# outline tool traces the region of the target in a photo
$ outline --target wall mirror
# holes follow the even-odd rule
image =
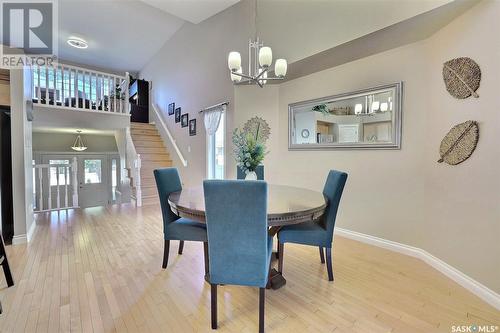
[[[342,149],[400,149],[401,142],[402,82],[393,84],[386,85],[344,94],[337,95],[301,102],[294,103],[289,105],[289,150]]]

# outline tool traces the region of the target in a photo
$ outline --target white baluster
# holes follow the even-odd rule
[[[57,209],[60,209],[60,184],[59,179],[60,175],[59,170],[60,172],[60,166],[56,166],[56,184],[57,188],[56,193],[57,191],[57,206],[56,204]]]
[[[45,104],[48,104],[49,102],[49,81],[48,68],[49,67],[45,66],[45,79],[46,77],[45,84]]]
[[[62,66],[60,67],[61,71],[61,106],[65,106],[65,98],[64,75],[64,66]]]
[[[126,72],[125,75],[126,75],[125,80],[125,93],[124,108],[123,113],[127,114],[130,112],[129,107],[130,109],[129,97],[130,99],[129,93],[130,77],[129,72]]]
[[[51,210],[52,208],[52,202],[51,179],[51,170],[50,163],[47,169],[48,171],[48,210]]]
[[[139,207],[143,206],[142,205],[142,196],[141,181],[141,177],[140,173],[142,161],[141,160],[140,154],[137,154],[136,165],[135,164],[136,173],[135,177],[136,176],[134,180],[136,185],[136,205]]]
[[[117,100],[118,96],[116,96],[116,79],[113,75],[113,85],[114,101],[114,105],[113,112],[117,112]]]
[[[65,166],[64,168],[65,190],[65,203],[64,208],[67,208],[68,206],[68,172],[69,166]]]
[[[43,209],[43,168],[39,166],[38,171],[39,182],[38,201],[38,211],[42,211]]]
[[[75,69],[74,78],[74,90],[75,104],[75,108],[77,108],[79,107],[78,90],[78,70]]]
[[[72,167],[71,165],[72,179],[72,206],[74,207],[78,207],[78,189],[77,170],[77,158],[73,156]]]
[[[37,68],[38,78],[37,76],[38,81],[37,98],[37,103],[41,103],[41,83],[40,75],[41,73],[40,66],[37,66]]]

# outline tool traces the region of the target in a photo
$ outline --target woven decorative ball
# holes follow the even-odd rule
[[[480,86],[481,76],[481,71],[478,64],[470,58],[466,57],[455,58],[444,63],[443,68],[443,78],[448,92],[457,99],[464,99],[471,96],[478,98],[479,96],[476,92]]]
[[[441,158],[437,161],[440,163],[445,162],[450,165],[456,165],[468,159],[474,151],[477,145],[479,137],[479,131],[478,122],[470,120],[454,126],[443,139],[440,146],[440,154]]]

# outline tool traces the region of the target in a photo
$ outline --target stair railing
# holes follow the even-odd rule
[[[123,76],[102,72],[81,67],[63,64],[59,64],[52,66],[32,66],[32,100],[35,106],[49,106],[53,108],[106,112],[113,114],[129,115],[129,74],[127,73]]]
[[[75,156],[70,164],[37,164],[33,165],[35,178],[35,199],[36,197],[34,212],[41,212],[67,209],[78,208],[78,192],[77,169],[77,159]],[[55,171],[55,179],[52,178],[52,171]]]
[[[142,204],[142,200],[141,177],[140,170],[142,164],[140,154],[137,154],[133,141],[131,136],[130,127],[126,127],[126,161],[127,167],[130,171],[130,175],[133,181],[133,184],[135,188],[135,192],[136,206],[141,208]]]
[[[176,141],[172,135],[166,124],[163,119],[158,109],[154,103],[152,103],[153,114],[155,119],[160,126],[159,130],[161,134],[165,133],[170,142],[177,154],[181,162],[184,167],[187,167],[187,162],[178,146]]]

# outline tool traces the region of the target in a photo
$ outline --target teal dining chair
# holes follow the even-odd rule
[[[168,202],[168,198],[171,193],[179,191],[182,189],[180,178],[176,168],[165,168],[154,170],[154,174],[161,206],[163,220],[164,242],[164,251],[162,268],[166,269],[168,262],[170,243],[171,240],[180,240],[178,254],[182,254],[183,251],[184,241],[198,241],[204,243],[205,269],[205,274],[208,274],[208,250],[206,226],[204,223],[197,222],[186,218],[182,218],[173,213]]]
[[[342,171],[331,170],[328,175],[323,191],[324,196],[327,200],[327,207],[322,217],[318,220],[282,227],[278,233],[278,251],[279,253],[278,270],[281,274],[283,270],[284,243],[294,243],[319,247],[321,263],[325,263],[323,249],[326,249],[326,262],[329,281],[334,281],[333,274],[331,252],[333,237],[333,233],[339,204],[348,175]]]
[[[262,165],[258,165],[255,170],[257,177],[258,180],[264,180],[264,166]],[[245,179],[246,175],[241,169],[242,168],[237,167],[237,179]]]
[[[209,281],[211,285],[211,329],[217,329],[217,285],[236,285],[259,287],[259,332],[264,332],[264,314],[265,288],[268,282],[273,240],[268,234],[267,213],[267,183],[262,181],[224,180],[205,180],[203,184],[204,188],[206,221],[208,237],[209,259]]]

